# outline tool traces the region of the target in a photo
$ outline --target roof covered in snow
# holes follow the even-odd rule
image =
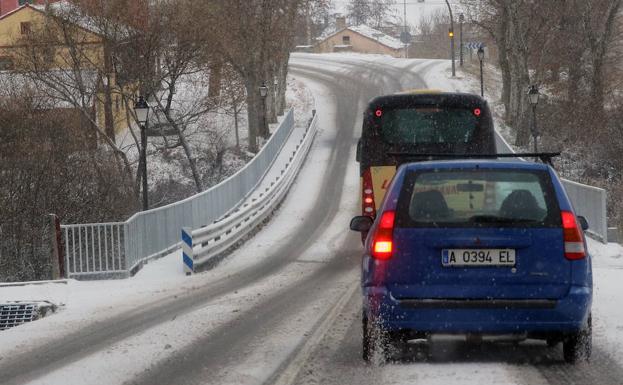
[[[347,30],[354,32],[367,38],[375,41],[390,48],[395,49],[404,49],[404,44],[399,40],[380,31],[366,25],[359,25],[357,26],[349,26],[345,28],[335,31],[336,30],[323,34],[320,39],[325,40],[333,36],[342,31]]]
[[[400,49],[404,48],[404,44],[399,40],[384,33],[368,26],[364,25],[360,25],[356,26],[352,26],[345,28],[371,39],[376,41],[384,45],[394,49]]]
[[[29,7],[43,13],[48,13],[80,27],[85,30],[107,38],[121,39],[130,36],[131,30],[128,26],[116,24],[112,21],[104,18],[91,16],[78,6],[66,0],[63,0],[58,2],[50,3],[46,5],[34,4],[26,4],[18,9]]]

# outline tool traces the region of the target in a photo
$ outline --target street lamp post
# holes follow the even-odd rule
[[[406,22],[407,9],[406,4],[407,6],[406,0],[404,0],[404,8],[403,19],[404,25],[403,32],[403,36],[405,36],[405,39],[403,39],[404,49],[404,58],[408,58],[408,46],[406,41],[407,32],[408,34],[407,27],[407,20]]]
[[[448,7],[450,16],[450,27],[449,32],[451,52],[452,68],[452,76],[454,77],[456,76],[455,63],[454,37],[454,24],[452,10],[448,0],[445,0],[446,3]]]
[[[273,90],[274,99],[273,100],[275,106],[275,110],[277,114],[278,115],[282,115],[281,111],[277,110],[277,109],[279,105],[279,80],[277,75],[275,75],[273,85],[274,85]]]
[[[146,134],[148,120],[149,106],[142,95],[140,96],[134,107],[136,117],[140,127],[141,137],[141,149],[140,158],[142,179],[143,211],[148,210],[148,194],[146,149],[147,145],[147,132]]]
[[[464,55],[463,36],[463,31],[464,15],[462,12],[460,15],[459,13],[460,33],[460,66],[462,67],[464,64]]]
[[[264,138],[267,138],[269,135],[269,131],[267,126],[266,111],[266,100],[268,93],[269,89],[265,82],[262,82],[262,84],[259,88],[259,92],[262,99],[262,104],[263,108],[262,115],[262,133]]]
[[[534,142],[534,152],[538,154],[538,141],[537,143],[538,135],[537,123],[536,112],[536,108],[539,101],[540,93],[537,85],[531,85],[528,92],[529,101],[532,107],[533,113],[532,130],[532,134]]]
[[[485,52],[483,46],[481,45],[478,50],[477,53],[480,63],[480,77],[481,93],[481,97],[484,97],[484,88],[483,67],[483,63],[485,55]]]

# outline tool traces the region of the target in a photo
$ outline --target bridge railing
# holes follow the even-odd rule
[[[212,188],[181,201],[158,208],[137,213],[125,222],[61,225],[67,275],[74,278],[94,279],[127,277],[134,273],[147,260],[167,253],[178,247],[180,242],[180,229],[184,227],[197,228],[210,224],[234,208],[255,188],[271,165],[289,136],[294,126],[294,117],[293,110],[289,110],[280,124],[267,142],[253,159],[234,175]]]
[[[228,250],[235,246],[250,233],[261,227],[264,222],[279,206],[288,192],[304,162],[309,152],[318,128],[318,118],[315,114],[300,139],[298,131],[290,140],[290,144],[297,143],[287,150],[283,148],[284,159],[274,171],[273,176],[263,186],[240,206],[217,221],[205,227],[194,229],[181,229],[183,246],[183,259],[185,272],[190,275],[205,266],[213,265],[226,255]]]

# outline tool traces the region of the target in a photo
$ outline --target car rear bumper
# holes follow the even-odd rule
[[[579,330],[585,324],[590,311],[592,293],[590,287],[572,286],[566,296],[557,300],[539,299],[516,300],[512,299],[475,300],[457,299],[424,299],[420,298],[396,299],[383,287],[364,287],[364,311],[367,317],[378,319],[386,330],[409,330],[427,333],[480,333],[487,334],[510,333],[567,333]]]

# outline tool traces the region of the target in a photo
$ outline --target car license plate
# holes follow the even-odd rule
[[[442,249],[442,263],[444,267],[459,266],[515,266],[515,249]]]

